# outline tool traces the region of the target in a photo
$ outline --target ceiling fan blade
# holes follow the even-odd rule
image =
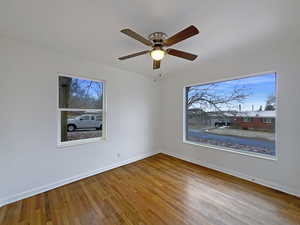
[[[160,61],[153,60],[153,69],[159,69],[160,67],[160,62],[162,61],[158,60]]]
[[[196,59],[197,57],[198,56],[187,52],[186,52],[174,49],[167,49],[167,53],[174,56],[186,59],[192,61]]]
[[[135,38],[134,39],[139,41],[144,44],[148,46],[152,46],[152,42],[148,40],[142,36],[135,32],[130,29],[126,28],[128,29],[125,29],[121,30],[121,32],[131,37],[131,38]]]
[[[166,46],[170,46],[182,41],[199,33],[199,30],[194,26],[192,25],[177,33],[166,40],[164,41],[164,45]]]
[[[117,58],[120,60],[123,60],[134,57],[142,55],[149,53],[149,50],[145,50],[147,51],[143,51],[136,53],[121,57]]]

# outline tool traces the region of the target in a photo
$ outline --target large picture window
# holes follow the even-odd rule
[[[243,78],[197,85],[185,87],[185,141],[191,143],[199,144],[227,150],[235,151],[243,153],[265,156],[272,158],[276,156],[275,145],[275,134],[276,112],[277,107],[276,102],[276,73],[265,74],[252,76]]]
[[[105,114],[104,91],[104,82],[100,81],[82,78],[66,75],[59,75],[58,80],[58,89],[59,93],[58,106],[59,128],[59,145],[66,145],[93,141],[101,139],[104,135],[105,127]]]

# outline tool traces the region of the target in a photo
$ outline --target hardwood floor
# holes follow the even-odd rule
[[[162,154],[158,154],[143,160],[90,177],[0,208],[0,225],[7,225],[108,225],[124,224],[133,225],[158,225],[162,224],[179,225],[189,224],[206,225],[262,225],[266,224],[275,225],[280,224],[285,225],[300,224],[300,199],[268,188],[199,166]]]

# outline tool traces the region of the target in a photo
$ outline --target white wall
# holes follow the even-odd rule
[[[179,71],[174,74],[168,74],[167,78],[162,82],[161,89],[162,103],[161,136],[162,148],[165,152],[193,162],[217,169],[239,176],[249,179],[256,179],[256,182],[262,183],[300,196],[300,137],[299,132],[300,122],[299,118],[300,106],[300,91],[299,87],[300,81],[299,65],[300,51],[299,44],[296,36],[289,36],[289,33],[285,33],[282,37],[278,37],[266,40],[260,40],[254,43],[250,43],[237,49],[229,49],[213,58],[200,57],[197,61],[187,67],[187,71]],[[266,71],[277,71],[279,78],[277,124],[277,129],[278,137],[277,141],[278,161],[274,161],[256,158],[229,152],[186,144],[182,142],[182,123],[183,114],[182,98],[183,100],[182,91],[184,86],[189,84],[213,81],[238,76],[261,72]]]
[[[157,131],[158,120],[158,84],[148,77],[107,67],[97,63],[87,62],[79,58],[71,57],[63,53],[56,53],[50,50],[36,47],[32,47],[30,43],[0,39],[0,127],[0,205],[70,181],[92,173],[96,173],[108,168],[153,154],[158,147]],[[106,80],[107,108],[107,140],[99,142],[64,148],[57,148],[57,72],[87,76]],[[116,157],[119,152],[121,157]]]

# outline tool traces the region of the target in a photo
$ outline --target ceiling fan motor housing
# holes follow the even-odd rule
[[[167,35],[165,33],[161,32],[153,32],[155,33],[151,33],[148,37],[149,40],[153,42],[153,47],[162,47],[163,45],[164,40],[168,39],[167,38]]]

